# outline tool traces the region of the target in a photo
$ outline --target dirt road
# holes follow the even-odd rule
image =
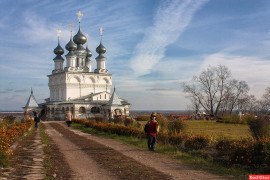
[[[156,154],[155,153],[142,150],[129,146],[117,141],[88,134],[82,132],[71,128],[66,127],[66,125],[60,122],[45,122],[46,131],[53,140],[63,154],[73,173],[71,178],[74,179],[186,179],[184,180],[193,179],[223,179],[223,178],[201,171],[191,169],[184,165]]]
[[[108,139],[85,133],[68,127],[62,122],[42,122],[46,132],[49,136],[51,142],[48,146],[41,143],[40,128],[36,128],[31,134],[19,141],[18,145],[15,149],[14,154],[11,158],[11,167],[0,169],[0,180],[15,179],[27,179],[32,180],[48,178],[52,179],[100,180],[113,179],[129,180],[148,179],[146,180],[157,179],[165,180],[174,179],[184,180],[217,179],[222,179],[224,178],[201,171],[191,169],[183,164],[161,156],[155,153],[136,148],[111,139]],[[54,164],[51,169],[45,171],[44,166],[48,157],[50,157],[50,163]],[[44,148],[50,151],[49,155],[43,152]]]

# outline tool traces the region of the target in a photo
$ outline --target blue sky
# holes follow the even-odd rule
[[[95,50],[99,42],[99,28],[103,26],[103,43],[106,48],[107,68],[113,76],[113,83],[116,87],[118,95],[128,100],[132,105],[131,110],[186,110],[188,102],[181,90],[180,83],[190,81],[194,75],[198,74],[210,65],[214,66],[219,64],[226,65],[232,72],[234,78],[247,81],[250,87],[250,93],[260,98],[270,81],[270,1],[266,0],[257,1],[251,0],[126,0],[65,0],[61,1],[47,0],[42,1],[32,0],[1,0],[0,5],[0,32],[1,36],[0,47],[0,110],[21,110],[28,98],[32,87],[38,103],[42,103],[45,98],[49,97],[48,77],[54,67],[53,56],[53,50],[57,44],[57,28],[61,29],[60,44],[64,47],[70,36],[68,24],[72,22],[75,26],[73,31],[77,34],[78,26],[78,21],[76,13],[80,10],[83,14],[81,26],[83,34],[89,34],[89,48],[93,53],[94,67],[96,67],[95,58],[97,54]]]

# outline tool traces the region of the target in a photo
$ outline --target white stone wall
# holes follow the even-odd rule
[[[111,75],[106,74],[102,75],[94,73],[74,73],[62,72],[64,73],[60,73],[54,74],[49,76],[50,100],[55,101],[65,101],[71,99],[77,98],[88,95],[92,93],[97,93],[107,91],[105,92],[110,92],[112,84],[112,80]]]
[[[100,93],[96,95],[93,96],[93,100],[96,101],[109,101],[111,97],[111,94],[107,92],[104,92]]]

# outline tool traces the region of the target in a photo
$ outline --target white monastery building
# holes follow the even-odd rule
[[[81,12],[77,13],[79,20],[79,29],[76,35],[72,37],[72,24],[69,25],[71,29],[71,35],[70,40],[65,47],[68,52],[65,56],[66,60],[61,56],[64,54],[64,49],[61,47],[59,37],[61,31],[57,29],[58,37],[58,46],[53,50],[56,56],[53,60],[55,65],[52,74],[48,75],[49,81],[50,97],[44,100],[47,102],[41,104],[37,104],[32,91],[24,109],[25,112],[34,111],[38,112],[41,116],[45,116],[47,120],[64,120],[66,111],[70,110],[73,114],[74,118],[91,118],[97,116],[101,116],[107,119],[122,115],[129,116],[130,103],[124,99],[116,95],[115,88],[111,94],[112,82],[112,74],[110,74],[106,68],[106,62],[107,58],[103,55],[106,53],[106,49],[102,43],[102,35],[104,29],[100,28],[101,41],[99,45],[96,49],[98,55],[95,59],[98,66],[93,70],[91,58],[92,54],[87,45],[84,48],[84,44],[88,42],[88,36],[83,34],[80,26],[82,14]]]

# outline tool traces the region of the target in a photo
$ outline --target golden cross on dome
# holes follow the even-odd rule
[[[81,18],[83,15],[80,10],[77,14],[78,15],[79,23],[81,20]]]
[[[101,43],[102,41],[102,37],[104,29],[102,27],[100,28],[99,29],[101,37]]]
[[[99,27],[100,34],[102,37],[104,29],[101,27],[100,29]]]
[[[59,37],[61,32],[60,28],[59,30],[58,28],[56,31],[57,33],[58,38]]]
[[[72,28],[75,26],[71,23],[69,24],[70,30],[72,33]]]

